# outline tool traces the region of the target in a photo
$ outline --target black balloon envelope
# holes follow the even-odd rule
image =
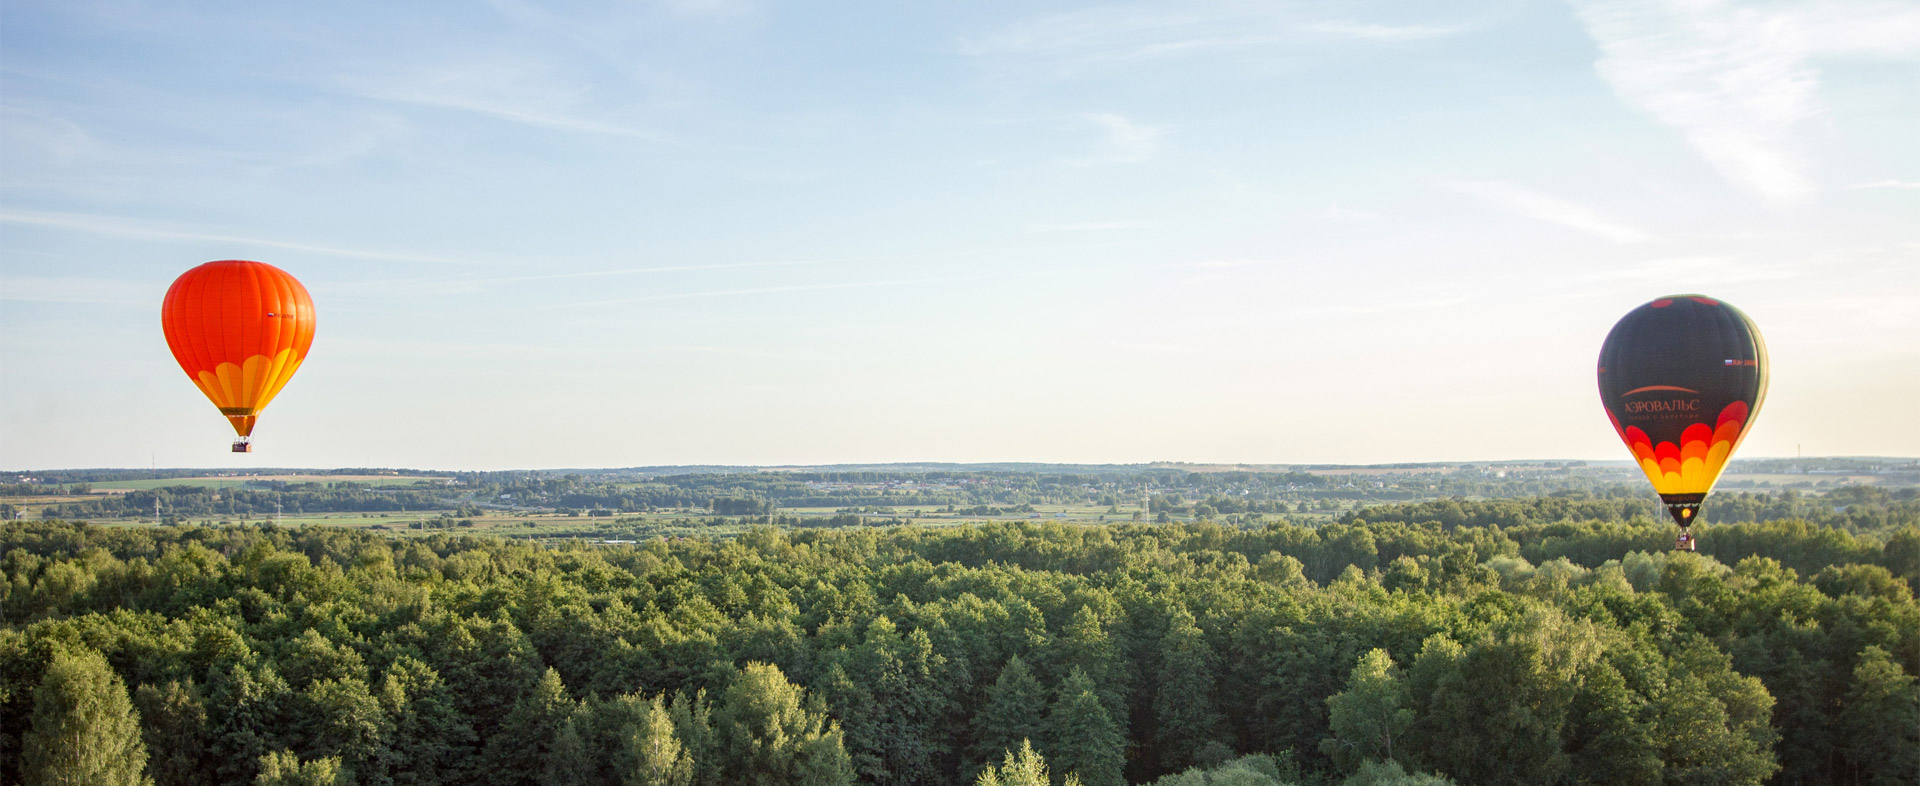
[[[1675,295],[1654,300],[1631,311],[1614,326],[1604,342],[1599,359],[1598,379],[1602,402],[1615,428],[1677,523],[1684,527],[1698,518],[1700,506],[1757,416],[1767,388],[1767,353],[1761,335],[1749,317],[1729,304],[1701,295]]]

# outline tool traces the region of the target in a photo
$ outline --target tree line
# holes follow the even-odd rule
[[[983,524],[963,527],[787,531],[765,526],[733,539],[656,540],[624,547],[438,535],[409,540],[327,527],[114,527],[23,521],[0,529],[0,782],[51,783],[78,771],[101,783],[612,784],[1078,784],[1557,783],[1910,783],[1920,768],[1920,608],[1910,590],[1920,566],[1920,527],[1860,533],[1794,519],[1700,527],[1701,555],[1669,552],[1670,527],[1614,518],[1505,526],[1359,519],[1317,526]]]
[[[1249,518],[1337,511],[1358,502],[1400,502],[1451,496],[1514,498],[1560,490],[1623,500],[1644,498],[1634,479],[1615,469],[1560,466],[1513,471],[1512,476],[1447,467],[1405,476],[1334,475],[1305,472],[1190,472],[1167,469],[1131,469],[1097,473],[985,471],[711,472],[649,476],[631,471],[559,472],[466,472],[419,478],[410,484],[374,486],[353,481],[307,482],[252,478],[239,488],[215,489],[184,482],[159,488],[43,506],[42,517],[72,519],[137,518],[152,515],[157,501],[165,518],[239,517],[274,512],[331,512],[412,511],[471,506],[521,510],[634,512],[705,509],[731,516],[793,508],[965,510],[1013,510],[1035,505],[1151,506],[1151,512],[1168,518]],[[54,470],[19,476],[35,482],[0,483],[0,497],[88,493],[94,483],[172,476],[182,471]]]

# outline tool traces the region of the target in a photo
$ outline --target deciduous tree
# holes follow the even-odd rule
[[[134,786],[153,782],[144,773],[148,752],[141,737],[139,721],[122,680],[96,650],[56,651],[34,693],[32,723],[24,738],[23,777],[28,786]]]

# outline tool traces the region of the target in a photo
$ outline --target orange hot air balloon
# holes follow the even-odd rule
[[[260,411],[274,398],[306,358],[314,336],[315,316],[313,304],[304,286],[290,274],[271,265],[247,260],[225,260],[205,263],[182,274],[170,287],[162,307],[163,328],[170,350],[190,378],[229,420],[239,437],[233,444],[233,452],[251,452],[250,436]]]

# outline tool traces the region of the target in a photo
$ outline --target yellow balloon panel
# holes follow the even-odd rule
[[[253,355],[240,364],[222,362],[212,371],[200,371],[195,380],[200,388],[215,405],[228,415],[251,415],[264,408],[284,386],[300,365],[300,360],[290,348],[271,355]]]

